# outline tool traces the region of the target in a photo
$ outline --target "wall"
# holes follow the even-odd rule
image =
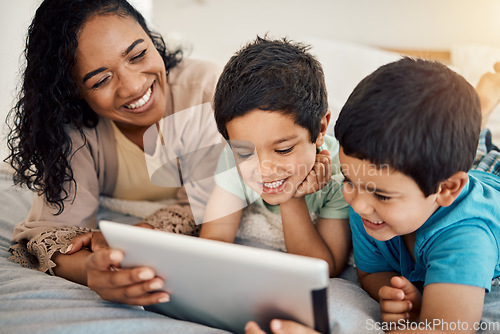
[[[154,27],[173,43],[182,43],[192,56],[211,60],[222,66],[235,51],[258,34],[270,33],[274,37],[287,36],[293,39],[307,41],[318,39],[339,40],[386,47],[411,48],[447,49],[456,44],[466,43],[485,44],[500,44],[500,1],[496,0],[376,0],[200,0],[134,0],[150,19]],[[0,0],[0,104],[0,120],[4,119],[12,105],[19,76],[20,62],[26,30],[40,0]],[[0,159],[6,158],[5,127],[2,123],[0,130]]]
[[[306,41],[312,38],[333,39],[385,47],[410,48],[447,49],[458,43],[500,43],[500,0],[420,0],[416,1],[386,0],[249,0],[153,0],[154,7],[153,20],[154,26],[170,40],[183,40],[185,44],[192,46],[192,56],[207,58],[218,63],[222,63],[243,44],[256,36],[268,32],[275,37],[284,36]]]
[[[0,0],[0,72],[2,75],[0,77],[0,120],[2,120],[0,124],[0,162],[7,156],[6,138],[7,130],[4,120],[6,118],[8,111],[12,106],[16,95],[16,90],[20,75],[20,66],[26,32],[36,8],[40,0],[24,0],[20,1]]]

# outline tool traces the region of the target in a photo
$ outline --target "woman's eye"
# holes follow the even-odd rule
[[[289,153],[293,150],[294,146],[291,147],[287,149],[281,150],[275,150],[276,153],[281,154],[285,154]]]
[[[132,58],[131,59],[132,62],[135,62],[140,60],[145,57],[147,50],[148,49],[144,49],[142,52]]]
[[[241,160],[245,160],[250,158],[253,154],[253,153],[244,154],[242,153],[237,153],[238,158]]]
[[[108,82],[110,77],[108,76],[105,77],[96,83],[92,86],[92,89],[96,89],[100,87],[106,83]]]
[[[374,194],[375,198],[376,198],[381,201],[386,201],[390,199],[390,197],[385,196],[375,193]]]

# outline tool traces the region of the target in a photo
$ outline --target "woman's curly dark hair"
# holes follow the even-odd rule
[[[77,186],[69,160],[73,149],[71,140],[67,132],[68,127],[79,130],[82,135],[84,127],[95,127],[98,122],[98,116],[79,95],[77,87],[72,75],[79,32],[86,21],[93,15],[115,14],[134,18],[150,37],[164,61],[167,73],[182,60],[182,50],[169,51],[160,35],[149,30],[143,16],[125,0],[44,0],[39,7],[28,30],[24,55],[26,60],[24,75],[17,102],[8,114],[9,132],[7,143],[11,154],[6,159],[14,169],[14,183],[22,186],[26,186],[40,195],[44,195],[48,204],[57,210],[56,216],[64,211],[64,202],[69,196],[68,186]]]

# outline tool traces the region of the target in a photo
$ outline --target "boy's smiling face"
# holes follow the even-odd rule
[[[368,161],[359,159],[346,155],[340,147],[339,156],[342,172],[346,178],[343,185],[343,194],[346,201],[353,209],[357,213],[361,216],[365,230],[369,235],[378,240],[385,241],[394,237],[413,233],[424,224],[427,220],[439,207],[436,201],[436,194],[432,194],[426,197],[413,179],[389,167],[379,168]]]
[[[241,175],[245,183],[260,195],[264,201],[272,205],[283,203],[292,198],[296,192],[298,187],[313,168],[316,156],[316,147],[323,144],[323,136],[315,143],[311,142],[310,134],[308,130],[294,123],[293,118],[278,111],[263,111],[259,109],[254,109],[242,116],[237,117],[227,123],[226,127],[231,147]]]

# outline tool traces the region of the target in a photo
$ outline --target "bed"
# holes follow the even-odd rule
[[[2,203],[2,213],[0,217],[0,333],[138,333],[228,333],[221,330],[170,318],[143,310],[142,308],[105,301],[87,287],[63,279],[25,268],[9,260],[10,239],[15,224],[27,215],[33,196],[31,192],[13,186],[10,173],[3,170],[0,174],[0,203]],[[348,267],[339,279],[330,279],[328,299],[332,333],[361,333],[358,319],[376,319],[378,304],[370,300],[357,284],[353,267]],[[98,218],[130,223],[136,222],[140,218],[110,210],[106,207],[101,207]],[[353,296],[367,298],[369,302],[362,307],[356,306],[357,300]]]
[[[146,311],[141,308],[104,301],[95,293],[85,286],[25,268],[8,260],[9,256],[10,239],[15,224],[27,215],[33,196],[29,191],[12,186],[11,174],[7,168],[2,168],[0,178],[0,333],[183,333],[227,333],[224,331],[174,319]],[[388,50],[353,44],[312,39],[313,51],[323,63],[329,92],[329,101],[334,119],[348,95],[358,81],[382,64],[395,60],[400,57],[401,50]],[[367,332],[367,326],[358,320],[377,321],[378,304],[364,293],[357,283],[354,268],[348,267],[339,278],[330,280],[328,299],[331,333],[358,333]],[[138,222],[139,218],[102,207],[99,213],[99,218],[130,223]],[[499,117],[491,117],[493,135],[498,137],[500,125]],[[430,52],[426,57],[439,55],[444,62],[450,62],[450,53],[437,53]]]

